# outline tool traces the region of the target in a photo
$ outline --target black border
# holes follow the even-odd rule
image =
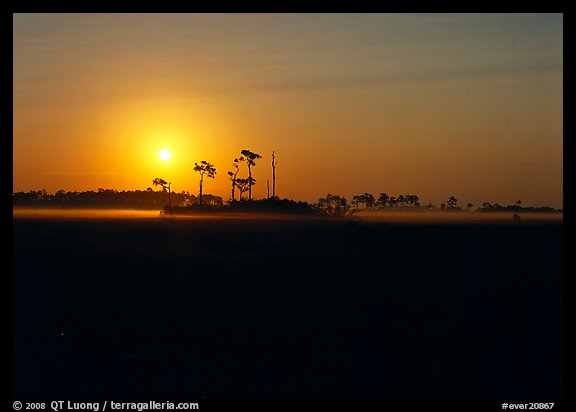
[[[308,409],[349,410],[371,410],[378,407],[388,407],[394,410],[426,410],[431,407],[448,411],[479,410],[486,411],[501,410],[502,402],[517,403],[535,401],[529,400],[420,399],[365,399],[353,400],[349,399],[271,400],[216,400],[190,399],[189,402],[198,402],[201,410],[232,410],[243,406],[255,411]],[[576,189],[574,162],[575,156],[573,119],[568,109],[568,116],[564,117],[563,183],[564,187],[564,263],[565,347],[564,400],[548,400],[556,403],[554,410],[569,410],[575,405],[574,398],[576,386],[573,351],[576,342],[567,331],[574,330],[574,306],[571,294],[574,290],[574,257],[576,246],[574,235],[574,196]],[[412,11],[405,3],[387,4],[385,8],[373,1],[348,3],[331,3],[329,7],[311,4],[302,5],[292,2],[263,4],[259,2],[244,2],[233,5],[204,3],[144,4],[140,3],[138,12],[227,12],[231,13],[250,12],[282,13],[289,12],[352,12],[356,13],[373,12],[403,12]],[[13,132],[13,97],[6,92],[2,101],[4,117],[1,123],[6,135],[1,145],[3,188],[10,188],[2,198],[2,211],[6,218],[2,233],[13,242],[7,227],[12,228],[11,198],[13,191],[13,141],[7,137]],[[11,4],[11,13],[3,13],[1,24],[4,29],[13,28],[12,13],[28,12],[134,12],[134,8],[119,4],[97,4],[54,2],[37,4],[29,3]],[[4,325],[10,325],[10,339],[4,340],[10,350],[4,371],[10,371],[8,376],[9,390],[12,395],[12,353],[13,349],[12,314],[12,277],[6,273],[2,278],[5,293],[4,313],[10,318]],[[564,7],[546,4],[547,12],[563,13],[564,23],[564,73],[571,73],[570,48],[573,44],[570,34],[570,19]],[[418,12],[454,12],[452,5],[434,3],[433,7],[420,5]],[[13,65],[6,62],[4,66],[4,91],[13,90]],[[518,7],[488,6],[481,12],[518,12]],[[537,3],[522,3],[523,12],[542,12],[542,5],[535,7]],[[569,99],[565,98],[571,85],[569,77],[564,76],[564,106],[569,108]],[[4,264],[12,272],[12,260],[4,258]],[[12,36],[3,36],[8,57],[8,43]],[[467,11],[465,5],[459,4],[459,12]],[[55,399],[45,400],[27,400],[37,402],[50,402]],[[14,399],[10,395],[10,411]],[[7,110],[12,107],[10,115]],[[169,400],[175,402],[183,400]]]

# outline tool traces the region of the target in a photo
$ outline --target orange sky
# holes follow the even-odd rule
[[[281,197],[313,201],[329,192],[350,197],[360,193],[419,194],[422,202],[439,204],[454,194],[462,204],[488,201],[506,204],[521,199],[525,205],[562,207],[563,15],[519,14],[328,15],[300,14],[14,14],[14,92],[14,191],[45,190],[147,189],[156,176],[172,182],[173,190],[197,193],[199,176],[193,172],[194,163],[205,159],[217,167],[217,179],[206,181],[204,192],[229,198],[230,188],[226,173],[243,148],[262,154],[253,173],[258,182],[252,191],[257,198],[266,196],[266,180],[271,178],[270,153],[277,152],[277,191]],[[157,155],[163,147],[172,151],[172,159],[163,163]],[[248,175],[244,166],[239,176]]]

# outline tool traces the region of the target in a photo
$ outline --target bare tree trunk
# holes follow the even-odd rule
[[[239,171],[238,167],[236,165],[236,171],[233,176],[232,183],[232,201],[235,201],[235,193],[236,181],[236,177]]]
[[[249,164],[248,162],[249,179],[248,185],[249,191],[249,200],[251,200],[251,190],[252,184],[251,171],[250,162]],[[249,162],[249,160],[247,161]]]
[[[171,213],[171,187],[170,189],[171,182],[168,186],[169,200],[169,210]]]
[[[201,206],[202,204],[202,197],[203,181],[203,173],[201,176],[199,188],[200,189],[199,194],[199,202]]]
[[[269,200],[270,196],[270,191],[269,180],[267,180],[267,197]]]
[[[276,181],[275,172],[275,168],[277,164],[277,162],[275,162],[275,154],[273,150],[272,157],[272,175],[273,179],[272,192],[272,197],[276,198],[275,197],[275,179]]]

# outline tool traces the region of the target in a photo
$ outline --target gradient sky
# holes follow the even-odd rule
[[[172,182],[173,190],[197,194],[199,176],[193,172],[194,162],[209,161],[217,167],[217,179],[206,181],[204,191],[229,199],[230,185],[226,173],[243,148],[262,154],[252,175],[258,180],[253,192],[256,198],[266,197],[266,180],[271,178],[271,151],[277,151],[277,195],[311,202],[329,193],[350,197],[360,193],[419,194],[421,202],[439,204],[454,194],[462,205],[487,201],[508,204],[521,199],[524,205],[562,207],[563,14],[17,14],[13,15],[14,191],[45,190],[147,189],[156,176]],[[165,147],[173,152],[171,161],[161,162],[157,153]],[[238,176],[248,175],[244,166]]]

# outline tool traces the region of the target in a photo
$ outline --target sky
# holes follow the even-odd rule
[[[146,190],[157,176],[171,182],[173,191],[198,194],[199,175],[193,171],[195,162],[208,161],[217,167],[216,179],[206,179],[203,192],[230,198],[231,185],[227,173],[243,148],[262,155],[253,169],[253,197],[267,197],[267,179],[272,187],[271,152],[276,151],[277,196],[313,202],[331,192],[348,198],[361,193],[418,194],[422,203],[438,204],[455,195],[460,205],[490,203],[510,204],[522,199],[523,205],[563,207],[563,14],[55,14],[13,14],[13,190],[81,191],[102,188],[122,190]],[[158,153],[165,148],[173,154],[169,161],[161,160]],[[238,177],[247,177],[247,167],[242,164]]]

